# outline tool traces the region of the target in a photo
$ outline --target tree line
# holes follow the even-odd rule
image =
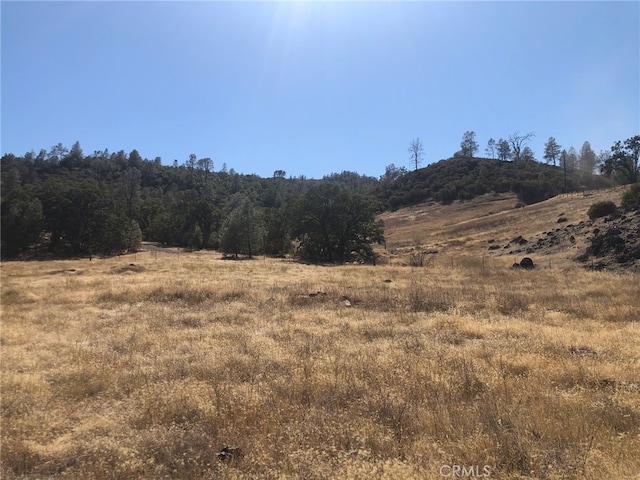
[[[619,183],[634,183],[638,181],[640,168],[638,159],[640,150],[640,134],[623,141],[616,141],[609,150],[601,150],[597,155],[588,140],[584,142],[579,153],[572,145],[567,149],[563,148],[554,137],[549,137],[544,146],[543,160],[549,165],[558,166],[566,171],[578,171],[589,175],[597,172],[609,178],[613,177]],[[484,151],[486,158],[497,159],[503,161],[537,161],[534,151],[527,145],[535,136],[534,132],[523,134],[517,131],[505,138],[496,139],[490,138]],[[463,135],[460,145],[460,149],[453,154],[453,158],[465,157],[470,158],[476,158],[480,147],[474,131],[466,131]],[[420,138],[412,139],[409,146],[410,158],[410,164],[417,171],[424,156],[424,145]]]
[[[287,178],[284,170],[276,170],[271,178],[239,174],[224,165],[215,172],[213,160],[192,155],[181,165],[164,166],[159,158],[145,160],[135,149],[131,153],[99,151],[86,156],[77,141],[70,150],[59,144],[36,155],[32,151],[21,157],[9,154],[2,157],[1,237],[3,258],[22,256],[79,256],[110,255],[136,250],[143,240],[194,249],[208,248],[221,250],[230,257],[295,254],[304,260],[316,262],[374,261],[372,243],[384,241],[382,223],[375,218],[383,206],[372,194],[377,179],[352,172],[335,173],[320,180],[309,180],[303,177]]]
[[[230,257],[264,254],[278,256],[294,253],[302,259],[315,262],[374,261],[373,244],[384,242],[383,224],[375,219],[379,212],[429,200],[444,202],[470,199],[477,195],[493,192],[515,192],[524,203],[533,203],[564,192],[637,182],[639,177],[640,135],[615,143],[609,151],[596,156],[587,141],[579,154],[572,148],[564,151],[552,136],[545,145],[544,163],[536,161],[528,145],[533,133],[511,135],[507,140],[489,141],[485,152],[488,158],[475,158],[479,148],[473,131],[466,131],[454,157],[419,169],[425,150],[420,138],[412,140],[409,147],[411,171],[402,166],[388,165],[380,179],[346,171],[325,176],[321,180],[287,177],[285,170],[275,170],[271,178],[240,174],[224,165],[216,171],[212,158],[199,158],[193,153],[183,164],[163,165],[160,158],[144,159],[137,150],[112,152],[105,150],[86,155],[77,141],[69,150],[60,143],[39,153],[29,152],[20,157],[8,153],[1,158],[1,237],[3,258],[22,256],[80,256],[111,255],[137,249],[143,240],[194,249],[207,248],[221,250]]]

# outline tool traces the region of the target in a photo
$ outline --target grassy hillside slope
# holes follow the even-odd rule
[[[382,217],[386,228],[387,250],[381,254],[392,262],[406,263],[411,254],[424,253],[430,261],[447,263],[453,259],[479,259],[483,257],[507,265],[520,260],[531,243],[555,230],[577,225],[581,222],[590,223],[586,212],[593,203],[609,200],[619,205],[624,187],[613,188],[558,196],[523,208],[516,208],[518,200],[515,194],[487,194],[468,201],[457,201],[447,205],[431,202],[384,213]],[[585,251],[594,226],[573,234],[575,242],[568,241],[537,250],[531,255],[537,263],[544,264],[566,265],[573,263],[572,259]],[[527,244],[520,245],[512,241],[518,237],[528,240]]]

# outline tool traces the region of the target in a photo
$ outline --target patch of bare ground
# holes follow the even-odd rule
[[[440,478],[441,467],[454,464],[488,469],[490,477],[511,480],[528,478],[567,479],[634,478],[640,470],[640,347],[638,283],[615,273],[564,268],[529,271],[472,261],[415,268],[396,265],[319,267],[268,259],[240,262],[223,262],[217,252],[168,254],[150,251],[112,259],[87,261],[7,262],[2,264],[2,314],[0,374],[2,438],[0,473],[3,479],[67,478],[116,479],[146,478],[187,479],[249,479]]]

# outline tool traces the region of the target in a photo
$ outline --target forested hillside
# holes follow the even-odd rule
[[[560,167],[539,163],[530,155],[517,156],[512,161],[472,157],[459,152],[452,158],[429,165],[412,171],[390,165],[379,179],[346,171],[325,176],[321,179],[287,178],[286,172],[277,169],[270,178],[238,173],[224,165],[216,170],[212,160],[191,155],[184,164],[162,165],[160,158],[144,159],[137,151],[109,153],[106,149],[86,156],[77,141],[70,150],[59,144],[36,155],[32,152],[20,157],[10,154],[2,156],[2,258],[16,258],[110,255],[135,250],[143,240],[194,249],[207,248],[219,249],[229,256],[264,254],[283,255],[294,252],[302,259],[318,262],[374,261],[372,243],[384,243],[383,226],[377,215],[387,208],[392,210],[430,200],[446,203],[456,200],[466,200],[485,193],[513,192],[526,204],[542,201],[560,193],[611,186],[613,182],[632,183],[638,179],[640,135],[615,144],[601,166],[602,175],[594,175],[592,163],[588,169],[576,167],[581,162],[570,162],[568,154]]]
[[[460,156],[432,164],[424,168],[398,175],[390,174],[391,181],[383,177],[380,182],[377,193],[386,206],[392,210],[430,200],[447,203],[456,200],[468,200],[482,194],[494,192],[498,193],[511,192],[515,193],[521,201],[528,204],[542,201],[561,193],[612,186],[611,178],[572,168],[566,171],[561,167],[557,167],[530,160],[508,161],[493,159],[464,157]]]
[[[4,258],[19,256],[51,256],[108,255],[135,250],[143,240],[191,248],[220,248],[231,256],[259,254],[282,255],[290,252],[293,239],[297,239],[298,255],[312,261],[343,261],[354,255],[371,261],[371,242],[382,241],[382,224],[374,219],[380,208],[375,198],[368,195],[378,183],[376,179],[349,172],[331,175],[319,180],[286,177],[286,172],[277,169],[271,179],[241,174],[223,167],[216,172],[210,158],[197,159],[193,154],[184,165],[162,166],[160,159],[143,159],[137,151],[110,153],[106,150],[85,156],[77,142],[69,151],[60,145],[38,155],[28,154],[22,157],[6,154],[2,159],[2,254]]]

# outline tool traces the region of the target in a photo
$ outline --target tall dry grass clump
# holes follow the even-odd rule
[[[500,479],[545,478],[585,479],[632,478],[640,473],[640,316],[638,277],[577,270],[515,270],[496,264],[461,263],[424,268],[343,266],[318,267],[273,260],[225,262],[213,254],[139,255],[126,259],[2,264],[2,427],[1,478],[87,478],[98,479],[164,478],[291,479],[438,478],[455,464]],[[228,458],[217,456],[224,446],[241,448],[243,454]],[[132,262],[143,268],[122,268]]]

